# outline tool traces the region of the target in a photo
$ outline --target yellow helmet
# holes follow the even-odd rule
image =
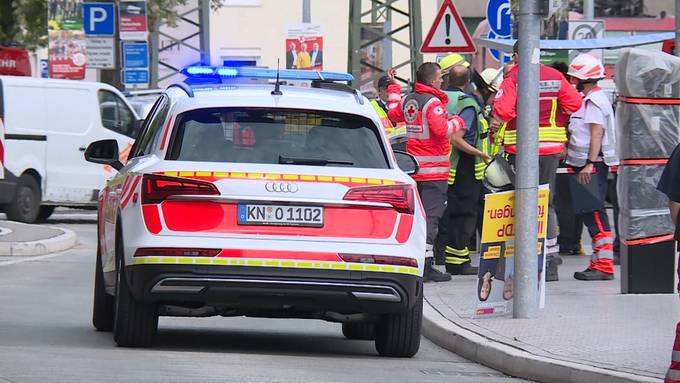
[[[451,68],[456,65],[462,65],[467,68],[471,65],[466,60],[462,55],[454,53],[444,57],[438,62],[440,66],[442,71],[447,71]]]

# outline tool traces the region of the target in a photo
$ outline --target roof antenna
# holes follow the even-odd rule
[[[276,96],[282,96],[283,94],[280,90],[279,73],[280,59],[277,59],[277,73],[275,87],[273,91],[272,90],[271,95]]]

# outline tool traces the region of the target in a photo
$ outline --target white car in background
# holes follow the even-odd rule
[[[171,86],[157,99],[125,165],[118,161],[117,142],[108,140],[91,143],[86,153],[87,161],[113,166],[118,172],[99,194],[98,249],[96,266],[93,323],[98,330],[114,332],[114,339],[120,346],[147,346],[152,343],[160,316],[237,316],[320,319],[343,323],[343,333],[350,339],[373,339],[380,355],[410,357],[419,350],[423,297],[423,273],[425,245],[425,217],[413,179],[406,173],[417,173],[417,161],[405,152],[392,152],[377,115],[366,98],[342,82],[352,80],[351,75],[327,72],[196,67],[187,69],[188,82]],[[245,82],[251,79],[277,79],[312,80],[309,88]]]

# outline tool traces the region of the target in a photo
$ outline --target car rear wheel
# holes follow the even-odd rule
[[[113,330],[114,340],[119,346],[130,347],[146,347],[151,345],[157,331],[158,323],[158,314],[156,305],[136,301],[129,288],[124,273],[124,265],[121,238],[117,235],[116,246],[116,255],[118,264],[116,274],[116,288],[114,318],[114,326]]]
[[[411,357],[416,354],[419,348],[421,336],[422,315],[423,305],[423,298],[422,293],[412,308],[400,313],[394,313],[383,315],[376,325],[376,334],[375,343],[376,349],[381,356],[398,357]]]
[[[94,281],[94,293],[92,322],[97,331],[113,331],[114,309],[114,297],[106,293],[103,275],[103,271],[101,261],[99,246],[97,248],[95,276]]]
[[[5,208],[5,212],[9,220],[27,223],[33,223],[37,219],[40,208],[41,197],[40,186],[34,177],[28,174],[23,174],[18,180],[16,186],[15,193],[12,200]]]
[[[342,323],[342,331],[344,336],[349,339],[358,340],[375,340],[375,323]]]

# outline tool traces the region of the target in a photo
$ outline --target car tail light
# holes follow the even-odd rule
[[[151,256],[164,256],[187,257],[216,257],[221,251],[221,249],[192,248],[191,248],[140,248],[136,250],[134,257]]]
[[[154,175],[144,175],[142,186],[142,204],[157,204],[172,195],[220,195],[219,191],[214,184],[208,182],[179,178]]]
[[[404,184],[406,185],[375,186],[369,187],[359,187],[350,189],[344,197],[344,200],[373,202],[380,202],[390,204],[398,211],[402,213],[413,214],[414,210],[414,193],[413,186]]]
[[[416,259],[404,257],[392,256],[367,255],[365,254],[346,254],[340,253],[339,256],[346,262],[356,263],[377,264],[400,266],[419,267]]]

